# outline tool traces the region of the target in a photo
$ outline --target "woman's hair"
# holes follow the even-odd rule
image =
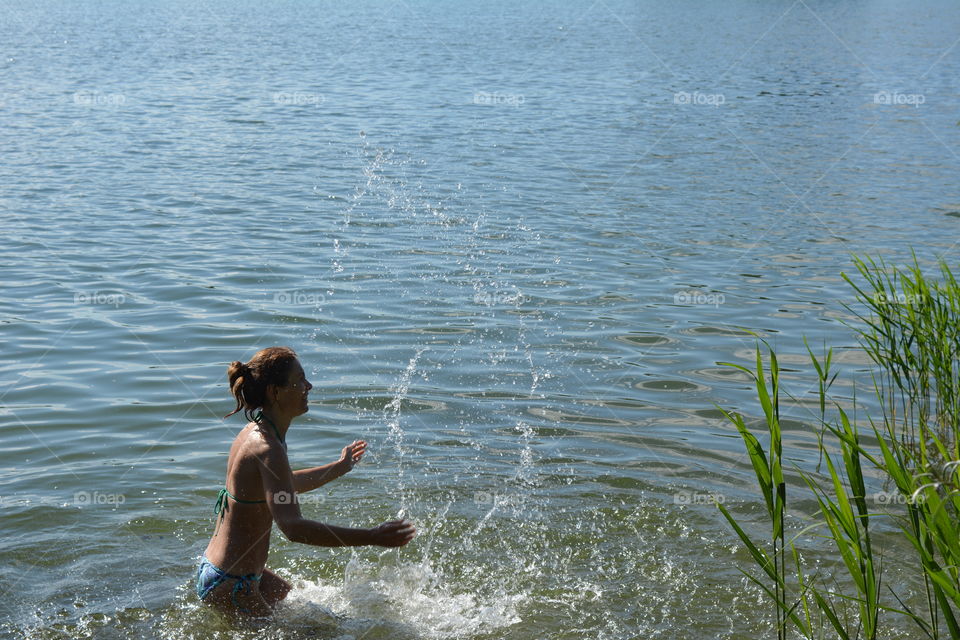
[[[228,366],[227,373],[230,392],[236,400],[236,408],[223,418],[229,417],[242,409],[247,419],[253,421],[253,411],[264,407],[268,385],[284,386],[288,381],[290,370],[297,357],[296,353],[288,347],[269,347],[258,351],[249,362],[234,361]]]

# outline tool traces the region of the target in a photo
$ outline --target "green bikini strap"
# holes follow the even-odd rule
[[[227,510],[228,506],[227,498],[230,494],[225,487],[220,489],[215,503],[214,510],[215,515],[223,516]]]
[[[246,504],[257,504],[265,502],[265,500],[245,500],[237,498],[225,488],[220,489],[214,509],[214,514],[221,514],[228,510],[228,502],[227,497],[231,498],[236,502]]]
[[[258,424],[262,425],[261,419],[266,420],[267,422],[272,428],[278,440],[286,447],[286,441],[280,436],[279,431],[276,426],[268,417],[263,414],[261,409],[254,417],[254,421]]]
[[[228,509],[229,502],[228,498],[232,498],[235,502],[246,504],[256,504],[265,503],[265,500],[246,500],[240,499],[232,494],[224,486],[218,493],[214,508],[214,512],[217,517],[217,524],[214,535],[218,532],[220,523],[225,517],[226,512]]]

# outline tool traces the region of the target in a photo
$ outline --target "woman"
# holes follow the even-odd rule
[[[224,611],[261,616],[270,614],[273,608],[291,589],[291,585],[266,567],[273,521],[290,541],[329,547],[371,545],[399,547],[411,541],[415,534],[415,527],[406,520],[389,521],[371,529],[344,528],[306,519],[301,515],[296,494],[312,490],[350,471],[366,450],[366,442],[358,440],[345,447],[338,462],[292,472],[287,456],[285,439],[292,420],[308,411],[307,395],[312,386],[308,381],[294,351],[284,347],[271,347],[260,351],[246,364],[235,360],[228,368],[229,387],[237,403],[232,415],[242,409],[250,421],[234,440],[229,453],[225,485],[221,490],[214,510],[217,515],[217,525],[198,568],[196,588],[199,599]]]

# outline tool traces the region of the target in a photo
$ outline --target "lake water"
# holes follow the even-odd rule
[[[814,463],[809,367],[804,365],[803,339],[839,348],[841,402],[870,377],[846,320],[853,293],[840,277],[854,253],[904,263],[914,248],[922,265],[955,255],[960,232],[958,92],[960,9],[950,2],[475,2],[54,2],[6,3],[0,22],[0,266],[0,523],[0,635],[17,638],[255,637],[226,627],[197,603],[191,587],[195,562],[212,532],[214,502],[231,440],[241,425],[225,385],[226,364],[275,343],[295,348],[315,386],[309,411],[287,436],[295,468],[328,463],[355,437],[369,440],[372,450],[352,474],[313,493],[302,509],[311,518],[349,526],[372,526],[403,511],[419,525],[420,536],[404,549],[320,549],[289,543],[275,530],[269,565],[296,585],[266,637],[362,639],[764,638],[774,634],[766,600],[737,570],[749,560],[708,497],[718,496],[762,533],[757,493],[741,442],[715,405],[759,414],[745,377],[717,362],[750,363],[756,331],[780,350],[797,401],[786,408],[791,458],[806,468]]]

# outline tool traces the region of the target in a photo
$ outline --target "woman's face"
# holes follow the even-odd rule
[[[303,369],[298,361],[294,361],[290,369],[286,385],[281,387],[275,387],[275,403],[279,410],[292,416],[301,415],[308,411],[308,392],[312,389],[312,385],[307,380]]]

